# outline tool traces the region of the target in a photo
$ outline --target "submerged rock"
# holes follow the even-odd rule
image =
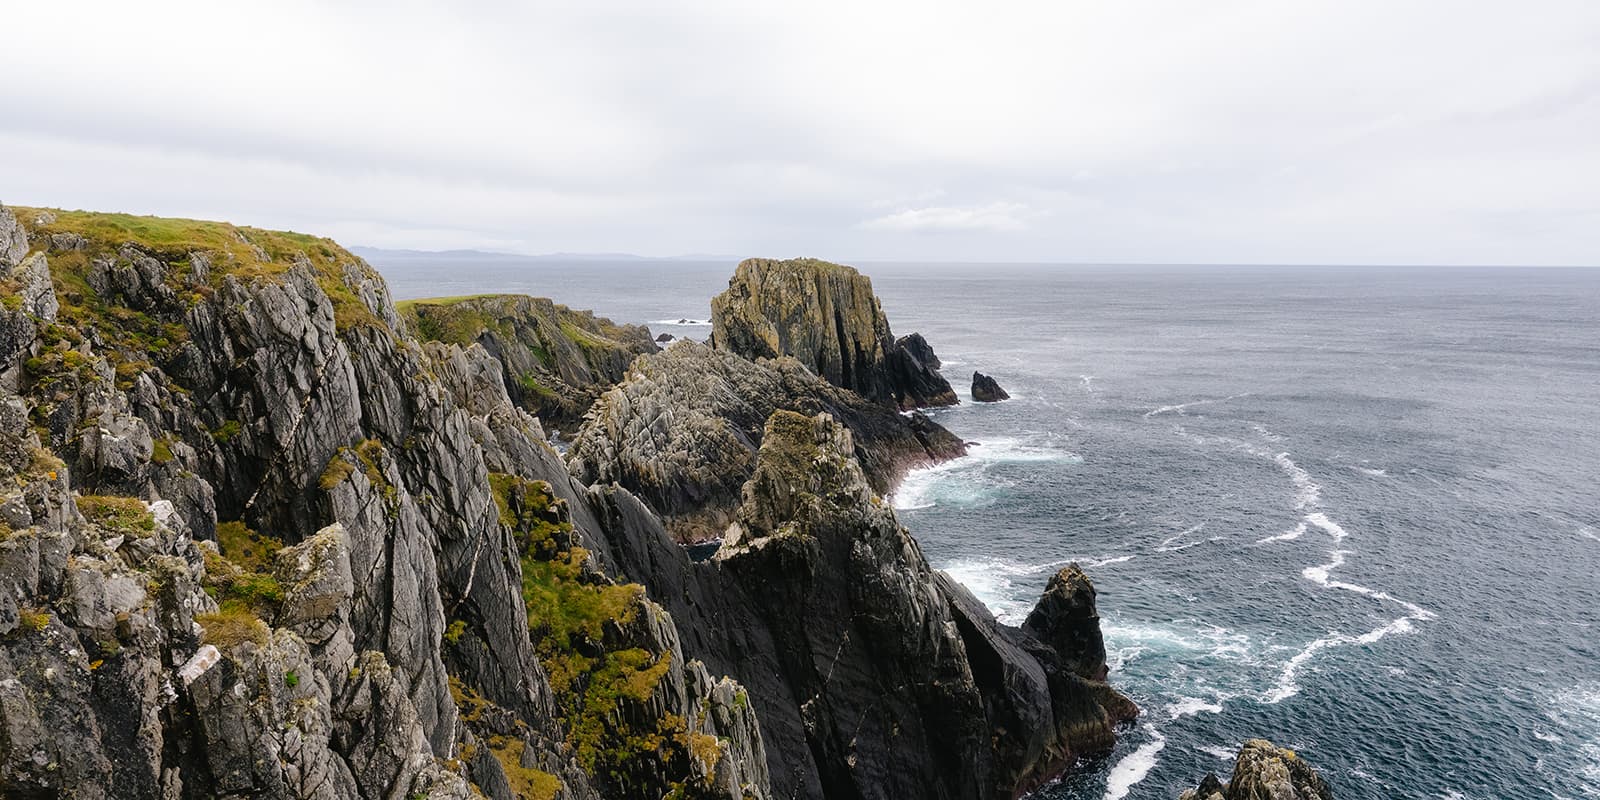
[[[919,334],[896,340],[869,279],[852,268],[814,259],[773,260],[749,258],[739,265],[726,290],[712,300],[713,340],[717,346],[752,360],[789,355],[832,384],[855,391],[866,398],[903,409],[957,404],[957,398],[938,370],[940,362]]]
[[[1225,785],[1214,775],[1207,774],[1196,789],[1183,791],[1179,800],[1331,800],[1333,794],[1326,782],[1294,751],[1277,747],[1265,740],[1254,739],[1246,741],[1239,752],[1231,778]]]
[[[1009,399],[1010,395],[1001,388],[995,379],[980,372],[975,371],[972,376],[971,393],[973,400],[979,402],[997,402]]]
[[[659,355],[638,360],[624,382],[602,396],[568,451],[575,471],[585,482],[618,483],[646,500],[683,540],[699,540],[720,537],[740,502],[740,489],[752,474],[766,423],[775,411],[827,412],[852,431],[855,454],[875,491],[887,494],[906,469],[962,455],[966,451],[960,440],[921,414],[904,415],[819,379],[796,360],[786,357],[755,362],[693,342],[680,342]]]

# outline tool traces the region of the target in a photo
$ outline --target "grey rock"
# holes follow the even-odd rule
[[[0,268],[7,268],[20,263],[27,254],[29,249],[27,232],[11,210],[0,204]]]
[[[568,451],[576,473],[587,482],[618,483],[643,498],[666,518],[680,538],[691,540],[719,537],[733,517],[743,484],[751,476],[767,419],[778,409],[810,414],[826,411],[853,432],[854,452],[876,492],[888,493],[907,469],[964,454],[962,442],[920,414],[909,417],[821,380],[794,359],[787,357],[754,362],[693,342],[679,342],[660,355],[638,360],[625,381],[601,397]]]
[[[773,260],[748,259],[740,263],[726,291],[712,299],[713,340],[717,347],[751,359],[791,356],[834,385],[854,391],[868,399],[905,409],[954,404],[958,401],[948,383],[938,373],[939,361],[919,334],[896,341],[869,279],[852,268],[814,259]]]

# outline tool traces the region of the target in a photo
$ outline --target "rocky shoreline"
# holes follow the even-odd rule
[[[883,498],[906,468],[962,454],[961,440],[913,409],[956,400],[921,336],[894,337],[865,276],[826,261],[745,261],[714,306],[712,346],[680,341],[659,352],[649,333],[534,298],[497,296],[395,304],[373,269],[328,239],[216,223],[0,207],[0,706],[0,788],[17,797],[185,798],[1010,798],[1039,787],[1079,760],[1106,752],[1137,708],[1109,684],[1092,582],[1075,564],[1054,577],[1023,627],[1003,626],[960,585],[931,567]],[[679,542],[726,536],[715,556],[696,562]],[[546,427],[577,431],[566,457],[549,446]]]

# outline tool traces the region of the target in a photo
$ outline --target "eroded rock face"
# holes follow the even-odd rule
[[[750,359],[791,356],[833,385],[852,390],[869,399],[904,409],[955,404],[957,400],[949,385],[938,373],[939,359],[917,333],[896,341],[869,280],[853,268],[814,259],[773,260],[749,259],[739,264],[727,290],[712,300],[713,340],[717,347]]]
[[[564,430],[574,429],[596,397],[620,379],[634,357],[659,350],[646,327],[617,324],[588,312],[573,310],[547,299],[518,295],[488,295],[457,299],[409,301],[400,305],[411,330],[423,340],[466,345],[477,343],[498,361],[503,371],[504,384],[513,401],[548,425]]]
[[[977,402],[997,402],[1009,399],[1010,395],[1001,387],[995,379],[980,372],[975,371],[972,376],[971,393],[973,400]]]
[[[777,411],[765,427],[756,465],[744,487],[733,531],[712,561],[693,564],[637,499],[620,489],[595,489],[592,501],[606,534],[606,560],[621,574],[637,577],[675,615],[686,655],[740,680],[760,717],[774,793],[784,797],[1012,797],[1053,777],[1076,760],[1111,748],[1116,724],[1137,711],[1105,683],[1080,677],[1071,664],[1085,659],[1076,649],[1064,655],[1023,630],[1003,625],[960,585],[930,568],[915,541],[873,491],[853,455],[852,433],[826,416]]]
[[[1207,775],[1196,789],[1183,792],[1179,800],[1332,800],[1332,790],[1316,771],[1293,751],[1277,747],[1265,740],[1255,739],[1245,742],[1238,755],[1231,778],[1225,785],[1214,775]]]
[[[822,380],[792,357],[759,363],[694,344],[641,360],[590,419],[599,431],[578,455],[590,477],[622,476],[658,501],[720,509],[739,528],[717,560],[692,563],[647,505],[620,485],[586,486],[545,442],[542,424],[508,395],[506,363],[479,343],[417,342],[371,269],[329,241],[213,223],[26,211],[26,253],[6,251],[8,287],[33,287],[0,307],[0,784],[25,796],[172,798],[233,797],[548,798],[1011,797],[1108,745],[1132,707],[1109,687],[1090,647],[1093,589],[1069,579],[1031,632],[1001,625],[961,587],[930,568],[880,495],[904,465],[960,450],[947,431]],[[151,226],[165,229],[159,243],[139,238]]]
[[[959,456],[966,451],[961,441],[919,413],[908,417],[819,379],[795,359],[785,357],[755,362],[693,342],[679,342],[660,355],[638,360],[624,381],[601,397],[568,451],[576,473],[586,482],[617,483],[636,493],[669,521],[669,526],[684,540],[715,538],[723,533],[740,501],[740,491],[752,472],[768,418],[779,408],[809,415],[826,411],[853,432],[854,452],[875,491],[886,494],[907,468]]]

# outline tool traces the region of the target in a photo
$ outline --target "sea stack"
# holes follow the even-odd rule
[[[915,334],[896,340],[869,279],[853,268],[815,259],[747,259],[739,265],[726,291],[712,299],[713,342],[718,346],[750,360],[790,355],[832,384],[854,391],[868,399],[903,409],[953,405],[958,401],[948,382],[938,372],[939,360],[923,338]]]
[[[1000,386],[995,379],[980,372],[975,371],[972,377],[971,394],[974,401],[979,402],[997,402],[1009,399],[1010,395]]]
[[[1184,791],[1179,800],[1256,800],[1261,797],[1276,800],[1331,800],[1333,795],[1327,783],[1303,760],[1292,750],[1277,747],[1265,740],[1256,739],[1245,742],[1238,755],[1231,778],[1225,785],[1213,774],[1206,775],[1197,788]]]

